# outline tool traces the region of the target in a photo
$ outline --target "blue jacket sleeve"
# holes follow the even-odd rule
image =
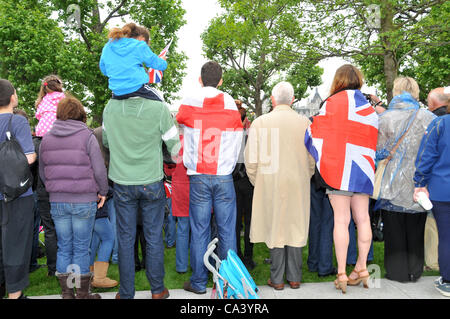
[[[141,50],[140,51],[141,57],[141,61],[145,63],[146,67],[151,68],[162,71],[166,70],[167,66],[167,62],[151,51],[150,47],[144,42],[142,42]]]
[[[105,67],[103,55],[102,53],[100,60],[100,64],[99,62],[100,69],[103,75],[107,76],[106,65]]]
[[[424,187],[428,185],[428,183],[432,169],[439,157],[438,143],[439,137],[440,126],[442,122],[442,118],[437,118],[431,122],[426,131],[422,139],[416,159],[415,165],[416,167],[414,178],[415,187]]]

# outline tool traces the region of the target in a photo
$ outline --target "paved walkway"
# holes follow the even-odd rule
[[[283,291],[277,291],[268,286],[259,286],[259,295],[261,299],[449,299],[438,292],[434,286],[433,281],[438,277],[428,276],[420,278],[418,282],[414,283],[400,283],[381,278],[378,282],[371,282],[375,287],[367,289],[363,288],[362,284],[357,287],[347,287],[347,293],[343,294],[334,288],[333,282],[309,283],[302,284],[299,289],[291,289],[287,284]],[[170,290],[170,299],[209,299],[211,295],[211,289],[208,287],[206,295],[198,295],[179,289],[174,289]],[[152,294],[148,291],[137,291],[135,299],[150,299]],[[58,295],[50,295],[52,296],[29,297],[31,299],[57,299],[62,298]],[[114,299],[116,292],[101,293],[103,299]]]

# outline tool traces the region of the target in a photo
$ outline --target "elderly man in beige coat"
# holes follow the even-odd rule
[[[304,116],[298,114],[290,107],[294,100],[294,90],[291,84],[287,82],[280,82],[273,88],[271,98],[274,111],[259,117],[252,123],[245,151],[245,165],[250,182],[255,186],[254,191],[250,238],[253,243],[264,242],[270,250],[271,258],[271,275],[268,281],[268,285],[278,290],[284,289],[284,274],[291,288],[299,288],[301,280],[302,256],[302,247],[306,245],[309,225],[310,203],[310,180],[314,172],[315,162],[307,150],[304,143],[305,132],[311,122]]]

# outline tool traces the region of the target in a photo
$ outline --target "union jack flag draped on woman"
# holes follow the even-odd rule
[[[378,116],[370,104],[359,90],[344,90],[333,95],[326,100],[317,116],[313,117],[313,122],[305,135],[305,144],[308,150],[315,159],[317,168],[326,184],[335,189],[372,195],[374,186],[375,159],[378,131]]]

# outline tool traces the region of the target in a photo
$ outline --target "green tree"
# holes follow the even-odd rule
[[[261,115],[263,103],[270,97],[271,89],[276,82],[282,80],[289,80],[294,86],[297,99],[303,98],[308,87],[319,85],[323,70],[315,65],[319,60],[318,56],[305,45],[309,38],[308,34],[298,32],[302,27],[298,19],[300,6],[299,1],[287,0],[254,1],[250,0],[219,0],[220,5],[225,9],[225,13],[213,19],[202,35],[203,49],[208,59],[214,60],[220,63],[224,69],[224,90],[236,98],[240,99],[254,111],[257,116]]]
[[[64,44],[64,36],[55,21],[48,18],[50,12],[44,7],[36,5],[38,1],[20,1],[0,0],[0,43],[0,77],[10,80],[16,88],[20,100],[19,107],[25,110],[31,117],[35,112],[34,103],[38,94],[42,78],[46,75],[58,72],[58,68],[54,61],[61,60],[63,53],[61,49]]]
[[[176,32],[185,24],[184,15],[185,11],[181,5],[181,0],[111,0],[107,1],[89,0],[80,0],[76,2],[80,10],[80,25],[67,23],[74,14],[73,10],[68,10],[69,6],[75,2],[71,0],[49,0],[58,13],[58,21],[63,24],[66,34],[71,37],[70,44],[79,54],[78,59],[83,65],[82,69],[75,73],[77,77],[71,80],[75,82],[84,84],[91,94],[84,95],[98,123],[103,109],[110,97],[110,92],[107,87],[107,79],[101,73],[98,67],[101,51],[107,41],[108,25],[113,19],[120,18],[122,24],[132,21],[149,29],[151,36],[150,46],[155,53],[159,53],[172,38],[173,40],[168,57],[169,67],[164,73],[163,82],[156,87],[162,91],[167,102],[171,102],[176,97],[176,92],[180,89],[184,75],[186,56],[177,50],[177,39]]]
[[[164,73],[163,82],[156,87],[162,91],[167,102],[172,102],[181,86],[184,75],[186,56],[177,49],[177,32],[185,22],[183,18],[185,12],[181,5],[181,0],[110,0],[106,1],[90,0],[28,0],[22,1],[0,0],[1,10],[9,20],[0,22],[5,24],[6,30],[0,34],[0,41],[11,40],[8,44],[12,45],[7,51],[12,50],[17,53],[15,57],[18,61],[28,60],[23,66],[29,68],[28,64],[35,59],[37,65],[24,77],[18,77],[8,68],[2,67],[2,74],[14,80],[19,88],[28,87],[30,81],[34,81],[34,87],[29,89],[37,95],[41,78],[50,73],[57,73],[63,78],[66,89],[80,99],[90,109],[95,125],[101,123],[101,116],[103,109],[110,97],[107,78],[99,71],[99,62],[102,50],[107,41],[107,36],[111,22],[119,20],[123,24],[132,21],[149,29],[151,34],[151,49],[158,54],[172,38],[173,40],[168,57],[168,68]],[[23,33],[20,45],[14,40]],[[79,12],[79,20],[73,19]],[[4,65],[3,53],[0,62]]]
[[[310,1],[305,7],[309,9],[310,27],[311,32],[315,34],[317,39],[313,45],[323,57],[330,57],[334,56],[349,57],[362,67],[369,84],[378,84],[382,91],[387,97],[389,102],[392,98],[393,83],[398,74],[423,75],[421,81],[433,81],[434,84],[448,81],[448,72],[438,72],[434,78],[429,77],[432,66],[423,68],[420,64],[426,56],[432,57],[448,70],[449,33],[449,25],[450,3],[443,0],[426,1],[422,0],[346,0],[326,1]],[[422,85],[428,87],[427,83],[422,82]],[[442,77],[436,82],[436,76]]]

